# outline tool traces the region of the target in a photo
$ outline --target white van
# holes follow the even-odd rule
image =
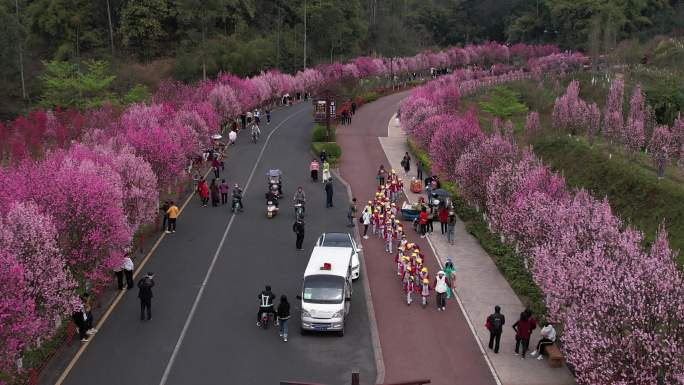
[[[301,300],[301,328],[302,334],[308,331],[334,331],[343,337],[346,318],[349,312],[352,293],[352,256],[348,249],[342,248],[314,247],[304,275],[301,295],[296,296]]]
[[[352,256],[352,279],[355,280],[359,278],[360,274],[360,267],[359,252],[360,250],[357,246],[352,236],[348,233],[339,233],[331,232],[329,233],[323,233],[318,239],[315,244],[317,247],[334,248],[345,248]]]

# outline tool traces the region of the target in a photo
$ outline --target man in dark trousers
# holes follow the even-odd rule
[[[144,321],[145,310],[147,313],[147,320],[151,320],[151,301],[153,296],[152,289],[155,284],[153,278],[153,273],[148,272],[146,276],[139,280],[138,284],[139,292],[138,296],[141,304],[141,308],[140,319]]]
[[[302,246],[304,238],[305,231],[305,227],[303,219],[298,217],[296,221],[293,225],[293,232],[295,232],[296,236],[296,246],[297,250],[303,250]]]
[[[505,316],[500,313],[501,309],[497,304],[494,309],[494,313],[488,316],[486,323],[486,325],[489,330],[490,334],[490,338],[489,342],[488,347],[498,354],[500,345],[500,340],[502,332],[504,323],[505,325]]]
[[[333,187],[332,178],[330,178],[326,181],[325,185],[326,199],[326,208],[332,208],[333,206]]]

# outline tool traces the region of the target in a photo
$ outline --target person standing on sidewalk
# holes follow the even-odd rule
[[[417,158],[416,163],[417,175],[417,179],[421,181],[423,180],[423,164],[421,160]]]
[[[169,222],[168,229],[166,233],[176,232],[176,223],[177,217],[179,213],[179,208],[175,205],[174,201],[170,201],[169,204],[170,205],[168,211],[167,209],[167,214],[169,218]]]
[[[441,205],[439,208],[438,213],[438,217],[440,222],[441,230],[441,234],[443,235],[447,234],[448,229],[449,211],[445,205]]]
[[[364,210],[362,214],[362,219],[364,227],[363,237],[364,239],[368,239],[367,231],[371,221],[371,217],[370,208],[368,210]]]
[[[277,310],[277,318],[279,322],[279,334],[283,341],[287,343],[288,333],[288,322],[290,318],[290,305],[286,295],[281,295],[280,301]]]
[[[155,283],[153,279],[153,272],[148,272],[146,276],[139,280],[138,284],[139,292],[138,296],[140,300],[141,308],[140,315],[140,319],[144,320],[146,312],[147,314],[147,320],[151,320],[151,301],[153,297],[152,288],[154,287]]]
[[[270,124],[271,122],[271,113],[270,109],[266,109],[266,112],[267,124]]]
[[[532,332],[536,327],[536,322],[532,316],[531,310],[527,309],[521,313],[520,318],[512,327],[516,332],[516,336],[515,355],[519,354],[520,346],[522,344],[521,358],[524,359],[529,346],[530,339]]]
[[[449,213],[447,225],[447,241],[448,243],[453,245],[454,244],[455,228],[456,221],[455,217],[455,213],[450,211]]]
[[[221,164],[218,158],[214,157],[212,161],[212,166],[214,174],[215,179],[218,179],[220,174],[220,170]]]
[[[202,207],[206,207],[208,202],[209,196],[209,188],[205,179],[202,179],[199,184],[198,187],[198,192],[202,202]]]
[[[325,184],[326,200],[326,208],[332,208],[333,206],[333,187],[332,178],[328,178],[330,179],[327,179]]]
[[[444,271],[440,270],[437,274],[434,284],[433,288],[436,294],[437,303],[437,307],[438,311],[446,311],[446,297],[447,291],[450,286],[449,281]]]
[[[221,199],[222,205],[226,205],[224,204],[228,203],[229,185],[224,178],[222,181],[219,186],[219,190],[221,195]]]
[[[295,232],[296,236],[296,249],[299,250],[303,250],[303,248],[302,248],[305,232],[305,225],[303,219],[298,217],[293,225],[293,232]]]
[[[505,322],[505,316],[500,313],[501,309],[499,305],[494,306],[494,313],[489,315],[486,322],[486,326],[490,333],[490,337],[488,346],[490,350],[493,350],[495,354],[498,354],[500,346],[500,340]]]
[[[356,199],[357,198],[353,197],[349,207],[347,216],[349,221],[348,227],[354,227],[354,221],[356,217],[357,211],[356,203]]]
[[[217,207],[219,205],[220,199],[220,195],[219,188],[217,182],[217,178],[213,179],[210,188],[211,197],[212,205],[213,207]]]
[[[134,266],[133,262],[129,255],[126,255],[123,260],[123,266],[122,264],[123,271],[125,275],[127,287],[128,290],[132,289],[134,286],[133,278]]]
[[[168,229],[167,228],[168,220],[168,216],[167,212],[170,206],[170,201],[167,200],[166,199],[161,207],[160,211],[162,215],[162,222],[161,231],[163,232]]]
[[[401,165],[403,166],[406,176],[410,171],[410,166],[411,158],[408,152],[405,152],[405,154],[401,162]]]
[[[114,272],[117,279],[117,286],[118,290],[123,290],[124,288],[124,275],[123,271],[122,266],[118,266],[114,268]]]
[[[422,207],[418,218],[418,223],[420,227],[420,236],[421,238],[425,238],[427,230],[428,220],[428,215],[426,207]]]

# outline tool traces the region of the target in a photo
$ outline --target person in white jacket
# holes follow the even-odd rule
[[[556,339],[556,331],[551,323],[545,323],[544,327],[540,330],[541,337],[534,352],[531,353],[531,356],[536,356],[538,353],[538,360],[542,360],[545,352],[545,347],[554,343]]]
[[[367,234],[369,223],[370,225],[371,219],[370,208],[367,206],[364,210],[362,215],[362,219],[364,227],[364,231],[363,236],[364,240],[369,238]]]

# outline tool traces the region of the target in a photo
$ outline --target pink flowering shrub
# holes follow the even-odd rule
[[[525,128],[525,132],[529,135],[533,135],[537,133],[540,129],[539,115],[537,111],[532,111],[528,113],[526,120]]]
[[[630,151],[637,152],[644,146],[645,138],[645,127],[646,113],[645,98],[639,85],[637,85],[630,100],[630,108],[627,121],[622,134],[622,141]]]

